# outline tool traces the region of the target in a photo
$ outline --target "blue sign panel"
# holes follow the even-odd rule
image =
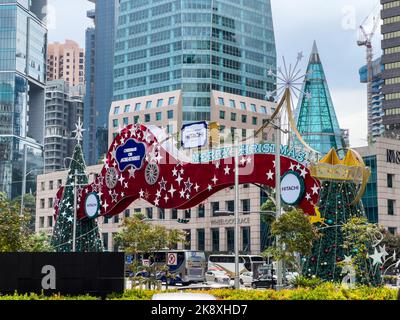
[[[123,172],[126,168],[131,167],[135,168],[137,170],[141,169],[146,152],[146,147],[144,143],[138,142],[133,139],[129,139],[126,143],[120,146],[116,150],[116,155],[115,155],[120,171]]]

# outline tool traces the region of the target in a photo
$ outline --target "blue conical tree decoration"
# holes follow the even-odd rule
[[[299,100],[295,116],[297,127],[304,140],[313,148],[318,151],[323,155],[327,154],[331,148],[339,149],[343,148],[342,137],[341,132],[336,115],[323,68],[315,40],[313,47],[308,66],[307,71],[302,90],[302,92],[308,94],[301,94]],[[294,139],[296,145],[300,144]]]

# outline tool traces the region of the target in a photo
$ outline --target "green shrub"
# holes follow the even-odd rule
[[[324,283],[314,287],[306,287],[307,283],[295,289],[287,289],[279,291],[271,290],[237,290],[231,289],[197,290],[187,290],[184,292],[197,293],[207,293],[213,295],[219,300],[397,300],[397,290],[383,287],[377,288],[362,286],[355,289],[346,289],[338,284],[330,283]],[[127,291],[123,294],[110,296],[109,299],[114,300],[151,300],[153,295],[157,293],[161,293],[161,291],[140,290],[136,289]],[[177,292],[177,290],[162,291],[164,292]]]
[[[296,276],[291,282],[292,285],[296,288],[315,288],[319,286],[323,283],[323,280],[319,278],[309,278],[302,276]]]

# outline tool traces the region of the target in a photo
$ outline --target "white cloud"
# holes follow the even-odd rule
[[[368,144],[367,141],[367,110],[365,106],[367,105],[367,95],[366,90],[361,89],[357,90],[331,90],[331,95],[338,119],[340,127],[344,129],[350,129],[350,143],[352,147],[364,146]]]

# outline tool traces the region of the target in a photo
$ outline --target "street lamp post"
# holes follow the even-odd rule
[[[235,202],[234,200],[235,206],[235,235],[234,239],[235,249],[235,274],[234,283],[235,289],[240,289],[240,285],[239,254],[239,164],[238,166],[239,158],[239,145],[236,138],[235,149]]]
[[[234,215],[235,219],[235,270],[234,285],[235,289],[240,289],[240,284],[239,263],[239,213],[243,213],[248,214],[254,213],[265,214],[270,215],[275,217],[276,213],[277,212],[269,211],[245,211],[239,212],[239,208],[238,205],[235,205],[235,210],[234,212],[230,211],[215,211],[215,215],[216,214],[220,216],[228,215]],[[237,202],[239,198],[237,193],[237,199],[235,193],[235,203],[237,203]]]
[[[275,147],[275,184],[276,206],[276,220],[281,216],[281,182],[280,178],[281,174],[281,160],[280,162],[281,154],[280,150],[281,142],[281,130],[280,126],[281,124],[279,115],[276,119],[275,130],[275,142],[276,140]],[[282,289],[283,285],[283,267],[282,260],[277,260],[277,268],[276,272],[277,278],[277,290]],[[279,249],[282,245],[279,237],[276,237],[276,245]]]

